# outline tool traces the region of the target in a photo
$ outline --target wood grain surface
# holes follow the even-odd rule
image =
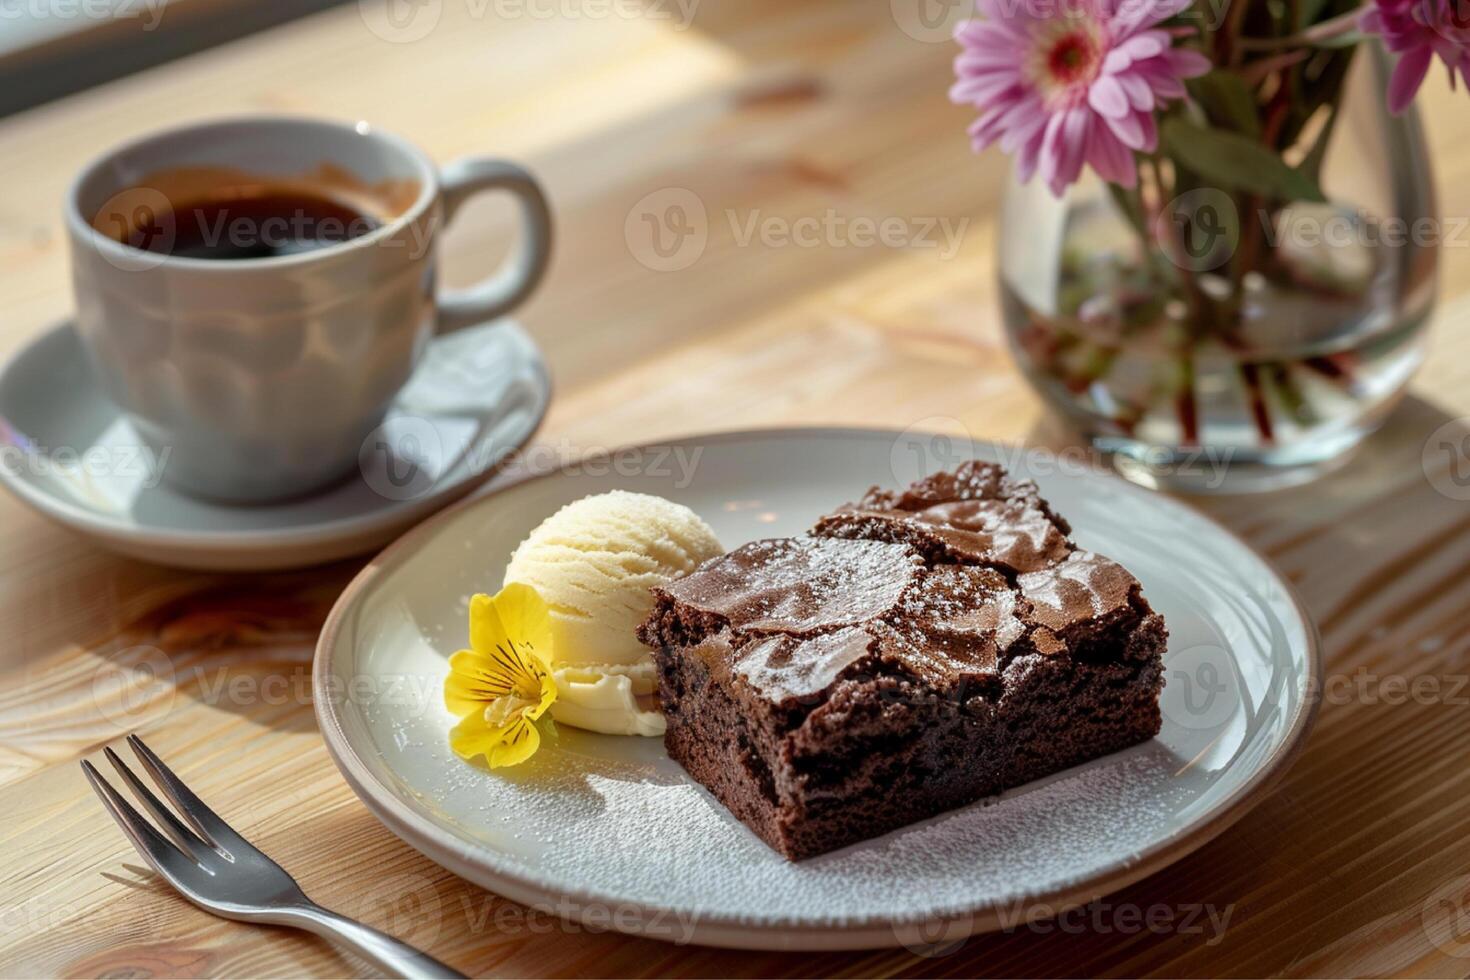
[[[315,731],[308,686],[314,636],[334,597],[362,561],[290,574],[233,577],[185,573],[114,557],[4,497],[0,515],[0,974],[86,976],[361,975],[365,966],[302,934],[224,922],[193,909],[151,878],[88,790],[76,763],[137,730],[231,821],[293,872],[320,901],[400,934],[467,972],[506,976],[963,975],[1466,975],[1470,962],[1470,514],[1450,459],[1423,452],[1431,432],[1470,437],[1470,249],[1447,246],[1434,352],[1395,418],[1341,471],[1305,489],[1202,504],[1275,561],[1299,588],[1323,631],[1327,678],[1319,722],[1303,756],[1272,795],[1238,825],[1193,855],[1058,927],[1021,927],[927,957],[901,950],[816,956],[734,953],[594,933],[537,917],[445,873],[387,832],[345,787]],[[0,122],[0,351],[9,352],[68,312],[70,301],[59,208],[68,177],[106,146],[149,128],[232,112],[299,112],[373,121],[417,140],[439,159],[494,151],[532,164],[553,194],[561,238],[551,277],[524,314],[557,376],[558,398],[539,439],[573,453],[687,432],[781,424],[917,425],[1030,443],[1065,443],[1005,354],[992,278],[992,230],[1005,160],[968,154],[965,112],[946,103],[951,47],[911,37],[905,0],[703,0],[686,26],[673,0],[596,4],[588,0],[430,0],[413,8],[439,20],[418,40],[385,40],[355,3]],[[829,215],[961,222],[956,252],[920,247],[806,247],[741,241],[743,221]],[[1450,93],[1437,72],[1423,97],[1445,215],[1470,215],[1470,96]],[[684,188],[708,210],[708,242],[686,269],[657,272],[636,232],[641,200]],[[510,210],[487,202],[449,236],[448,277],[464,282],[505,249]],[[1229,912],[1224,932],[1183,928],[1190,908]],[[152,663],[170,683],[118,688]],[[1135,916],[1158,906],[1176,924],[1150,931]]]

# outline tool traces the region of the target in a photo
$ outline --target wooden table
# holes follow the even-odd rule
[[[309,937],[223,922],[193,909],[154,881],[91,795],[76,765],[126,733],[92,691],[99,669],[139,645],[165,650],[184,683],[142,733],[196,788],[331,905],[391,928],[466,971],[506,975],[1010,974],[1213,975],[1465,974],[1470,968],[1470,663],[1470,506],[1435,491],[1419,462],[1427,434],[1470,409],[1470,249],[1447,248],[1435,351],[1400,412],[1346,469],[1310,488],[1207,506],[1272,558],[1300,588],[1323,631],[1330,688],[1308,748],[1279,788],[1240,824],[1187,859],[1109,899],[1114,906],[1230,909],[1223,939],[1182,929],[1158,935],[1107,917],[1102,927],[977,937],[946,957],[922,959],[901,951],[815,956],[740,954],[590,933],[499,912],[508,904],[442,871],[386,831],[345,787],[316,733],[307,685],[316,630],[360,560],[302,573],[252,577],[191,574],[120,559],[0,498],[0,672],[0,973],[75,975],[352,975],[362,967]],[[70,300],[58,211],[67,178],[106,145],[153,126],[236,111],[286,111],[370,119],[422,142],[439,160],[490,150],[526,160],[544,177],[557,205],[562,240],[550,279],[524,313],[558,377],[558,398],[540,438],[584,450],[683,432],[792,423],[964,427],[980,438],[1059,439],[1004,353],[992,276],[992,229],[1005,161],[970,157],[962,132],[968,115],[945,101],[951,48],[909,37],[882,2],[762,0],[704,4],[684,31],[673,3],[645,0],[643,17],[566,0],[427,3],[419,13],[441,19],[421,40],[384,41],[352,4],[1,122],[0,348],[7,352],[67,312]],[[740,246],[741,217],[926,216],[968,220],[957,255],[929,248]],[[688,188],[709,208],[709,241],[698,261],[678,272],[650,270],[625,238],[625,222],[646,194]],[[1450,94],[1436,71],[1425,97],[1444,213],[1470,215],[1470,98]],[[489,227],[454,235],[450,278],[473,278],[511,219],[485,203]],[[231,700],[208,694],[238,677],[278,696]]]

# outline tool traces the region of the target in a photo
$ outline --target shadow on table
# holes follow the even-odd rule
[[[197,705],[241,715],[256,724],[279,731],[316,731],[311,689],[312,663],[318,632],[335,599],[361,565],[360,559],[301,571],[255,575],[205,576],[184,572],[163,573],[195,585],[117,629],[105,643],[91,647],[75,683],[88,703],[89,713],[111,724],[119,735],[144,730],[184,714]],[[78,636],[76,645],[86,648],[89,642]]]

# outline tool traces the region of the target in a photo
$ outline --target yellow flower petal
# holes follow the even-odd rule
[[[516,765],[527,760],[536,752],[540,745],[540,734],[535,725],[522,716],[501,730],[501,739],[488,755],[488,763],[491,768],[495,768]]]
[[[495,599],[485,594],[476,594],[471,598],[469,612],[469,627],[470,645],[473,651],[482,655],[488,655],[498,646],[503,646],[509,639],[497,608]]]
[[[533,720],[539,719],[557,699],[558,691],[555,680],[548,672],[541,680],[540,698],[538,704],[526,710],[526,716]]]
[[[473,713],[465,717],[451,730],[449,738],[450,744],[455,753],[464,759],[469,760],[481,755],[489,755],[501,741],[501,730],[488,726],[481,713]]]
[[[493,597],[478,593],[470,601],[470,630],[471,648],[487,657],[498,648],[508,647],[512,642],[521,650],[530,650],[546,664],[551,663],[551,623],[549,609],[534,588],[520,583],[510,583]]]
[[[462,650],[453,655],[449,662],[449,672],[445,678],[444,695],[446,707],[458,717],[483,710],[488,703],[513,692],[515,681],[499,665],[468,650]]]
[[[461,721],[450,733],[450,743],[453,750],[463,759],[470,760],[483,755],[491,768],[509,767],[527,761],[539,748],[541,739],[536,726],[522,716],[501,727],[494,727],[487,724],[482,716],[470,715]]]

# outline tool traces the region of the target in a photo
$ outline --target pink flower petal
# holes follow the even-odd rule
[[[1130,103],[1127,95],[1116,77],[1104,74],[1098,77],[1088,91],[1088,104],[1104,117],[1117,118],[1130,113]]]
[[[1054,194],[1059,196],[1065,187],[1075,182],[1085,161],[1087,146],[1093,115],[1084,108],[1078,107],[1065,112],[1058,136],[1057,161],[1051,184]]]
[[[1140,113],[1129,113],[1121,117],[1104,119],[1111,131],[1122,144],[1131,149],[1138,150],[1143,149],[1145,145],[1145,136],[1142,120],[1147,117]]]
[[[1151,153],[1157,149],[1158,141],[1158,132],[1156,118],[1153,114],[1140,114],[1139,118],[1143,132],[1143,145],[1140,149],[1144,152]]]
[[[1193,0],[1148,0],[1151,4],[1156,15],[1154,23],[1169,19],[1183,12],[1192,5]]]
[[[1123,38],[1175,16],[1191,5],[1192,0],[1120,0],[1116,13],[1112,16],[1111,21],[1115,37]]]
[[[1137,169],[1132,153],[1105,127],[1095,125],[1088,151],[1088,162],[1103,179],[1130,188],[1137,185]]]
[[[1024,39],[1025,35],[1013,26],[1001,21],[973,21],[961,26],[956,33],[956,40],[967,49],[982,49],[1009,50],[1014,54],[1014,46],[1018,39]]]
[[[1132,61],[1140,61],[1159,55],[1170,48],[1168,37],[1161,32],[1149,31],[1126,39],[1113,50],[1125,52]]]
[[[1153,91],[1144,79],[1131,73],[1126,73],[1119,75],[1113,76],[1127,95],[1131,106],[1135,109],[1145,111],[1150,111],[1156,106]]]
[[[1003,76],[988,76],[969,79],[954,84],[949,93],[951,101],[957,104],[969,104],[983,109],[997,101],[1010,99],[1017,87],[1017,82],[1013,79]]]
[[[1016,177],[1022,182],[1028,182],[1036,172],[1038,165],[1040,151],[1043,139],[1044,129],[1038,131],[1032,137],[1020,146],[1016,152]]]
[[[1056,195],[1061,196],[1057,186],[1066,186],[1058,181],[1061,151],[1060,136],[1065,118],[1064,114],[1058,113],[1050,116],[1044,133],[1039,155],[1039,174]]]
[[[1202,76],[1213,69],[1213,62],[1206,56],[1200,52],[1186,48],[1174,48],[1164,54],[1176,76],[1183,78],[1192,78]]]
[[[1102,67],[1104,73],[1117,75],[1126,72],[1132,64],[1133,60],[1129,53],[1121,49],[1115,48],[1105,56]]]
[[[1164,100],[1183,98],[1186,93],[1185,87],[1176,77],[1169,73],[1167,64],[1161,60],[1152,60],[1135,66],[1134,74],[1147,82],[1158,98]]]
[[[1026,107],[1020,103],[1017,114],[1024,117],[1016,121],[1000,142],[1001,149],[1005,152],[1012,152],[1033,139],[1044,131],[1048,117],[1041,111],[1019,112]]]
[[[1390,80],[1388,96],[1388,103],[1390,111],[1396,114],[1402,113],[1412,102],[1426,76],[1433,57],[1433,49],[1426,46],[1408,51],[1401,56]]]
[[[1017,74],[1013,50],[977,48],[969,48],[954,58],[954,67],[957,75],[973,74],[988,70],[997,70]]]

